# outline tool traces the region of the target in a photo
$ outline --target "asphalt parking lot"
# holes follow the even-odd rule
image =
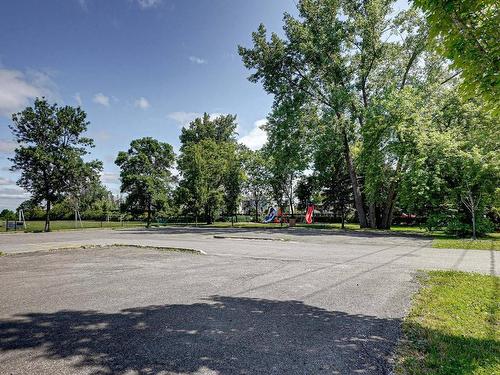
[[[418,287],[416,276],[419,269],[453,269],[498,274],[497,252],[431,249],[427,239],[305,230],[270,231],[173,228],[162,230],[106,230],[61,232],[44,234],[5,234],[0,236],[0,250],[8,255],[0,258],[0,374],[349,374],[389,374],[394,347],[398,340],[400,324]],[[200,250],[203,254],[166,251],[157,247],[173,247]],[[115,245],[111,247],[76,249],[81,245]]]

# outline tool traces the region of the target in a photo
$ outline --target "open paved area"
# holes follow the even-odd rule
[[[411,296],[417,289],[416,274],[419,269],[457,269],[498,275],[498,253],[490,251],[430,249],[430,239],[301,229],[291,230],[244,230],[193,228],[168,228],[159,230],[97,230],[28,234],[0,234],[0,250],[8,255],[0,258],[0,374],[389,374],[394,347],[398,339],[401,320],[409,307]],[[204,255],[130,246],[188,248],[203,251]],[[107,248],[73,249],[82,245],[117,245]]]

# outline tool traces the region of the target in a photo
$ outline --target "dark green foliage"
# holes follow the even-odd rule
[[[16,213],[8,209],[3,209],[0,213],[0,219],[5,220],[15,220],[17,216],[16,217]]]
[[[445,232],[449,234],[455,235],[459,237],[469,237],[474,235],[473,230],[472,224],[466,220],[462,215],[457,217],[453,217],[448,221],[446,225]],[[493,224],[489,219],[482,217],[476,219],[475,226],[475,231],[477,236],[483,236],[488,233],[494,232],[495,228]]]
[[[150,225],[154,215],[167,207],[171,190],[172,179],[171,170],[174,164],[175,156],[171,145],[149,137],[137,139],[132,141],[128,151],[119,153],[115,162],[121,169],[120,175],[121,181],[121,192],[127,194],[126,198],[125,209],[135,215],[147,213],[147,226]]]
[[[229,216],[235,214],[239,199],[243,179],[242,168],[242,153],[236,142],[236,117],[231,115],[222,116],[212,119],[205,113],[203,117],[195,119],[187,128],[183,128],[180,138],[181,143],[180,154],[178,161],[178,165],[181,178],[176,194],[176,199],[182,207],[185,212],[193,215],[197,221],[202,212],[207,223],[213,222],[215,215],[223,208]]]
[[[500,35],[500,30],[498,26],[500,22],[500,6],[497,0],[415,0],[415,4],[424,10],[434,42],[434,47],[453,63],[453,67],[459,71],[462,78],[464,91],[468,97],[473,97],[479,94],[499,113],[500,109],[498,98],[500,94],[500,49],[499,45]]]
[[[18,145],[15,151],[15,156],[10,160],[13,162],[12,171],[21,171],[21,176],[17,184],[32,194],[32,200],[37,203],[45,202],[46,208],[46,231],[50,231],[50,214],[51,206],[62,199],[81,183],[83,177],[97,174],[102,168],[102,163],[98,161],[84,162],[82,157],[88,153],[87,148],[93,146],[93,140],[82,136],[87,129],[88,125],[85,112],[79,108],[74,108],[69,106],[59,107],[55,104],[50,104],[44,99],[36,98],[33,107],[28,107],[24,110],[12,116],[13,123],[10,127]]]

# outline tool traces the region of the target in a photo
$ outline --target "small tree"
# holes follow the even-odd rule
[[[498,186],[500,174],[499,163],[495,153],[482,154],[479,149],[475,148],[467,152],[458,152],[454,155],[455,163],[455,168],[458,184],[455,190],[457,196],[469,213],[472,226],[472,237],[475,241],[477,237],[477,230],[476,225],[478,216],[484,214],[484,207],[494,199],[496,186]]]
[[[239,158],[236,140],[236,117],[231,115],[217,117],[213,119],[206,112],[203,117],[195,119],[187,128],[183,128],[180,137],[181,144],[178,162],[180,177],[179,187],[177,197],[186,210],[194,214],[196,222],[203,211],[207,224],[213,223],[215,214],[225,203],[226,209],[235,210],[239,196],[239,180],[238,171],[240,167],[235,161]]]
[[[150,137],[137,139],[132,141],[128,152],[120,151],[115,162],[121,169],[120,175],[121,179],[121,192],[128,194],[126,200],[126,206],[132,211],[147,213],[147,227],[150,226],[154,212],[165,207],[167,200],[167,196],[171,190],[172,178],[170,169],[173,167],[175,156],[171,144],[164,143]]]
[[[15,220],[16,218],[16,213],[8,209],[3,209],[0,213],[0,219],[6,220]]]
[[[259,222],[259,208],[267,198],[270,192],[270,186],[269,181],[270,177],[265,158],[262,151],[255,151],[247,150],[245,161],[245,191],[253,202],[255,209],[255,221]]]
[[[62,199],[79,181],[83,170],[90,168],[99,168],[99,163],[95,161],[90,164],[83,161],[82,157],[88,153],[87,148],[93,146],[93,140],[82,136],[89,124],[86,120],[86,113],[79,108],[74,108],[69,106],[59,107],[55,104],[49,104],[44,98],[40,99],[36,98],[33,107],[28,107],[21,112],[17,113],[12,116],[13,123],[10,127],[18,145],[15,151],[15,156],[9,160],[13,161],[12,171],[21,171],[21,177],[16,183],[21,187],[31,193],[33,201],[37,203],[45,202],[46,207],[45,220],[45,231],[50,231],[50,214],[51,206]]]

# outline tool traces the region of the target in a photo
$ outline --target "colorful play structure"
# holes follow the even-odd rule
[[[282,223],[287,221],[286,219],[286,215],[282,213],[281,209],[276,210],[274,207],[270,207],[267,214],[264,219],[262,223]],[[312,224],[313,220],[313,216],[315,207],[314,204],[309,204],[306,211],[305,216],[305,222],[308,224]]]

